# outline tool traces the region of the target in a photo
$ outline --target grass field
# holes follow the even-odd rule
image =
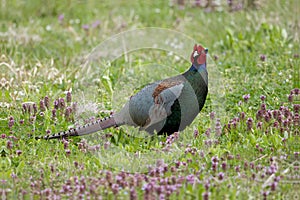
[[[2,27],[0,34],[1,42],[0,62],[1,70],[1,178],[1,199],[284,199],[299,199],[299,123],[300,96],[299,71],[299,5],[297,1],[238,0],[232,1],[216,1],[218,5],[205,5],[205,1],[187,1],[183,4],[172,1],[88,1],[39,1],[3,0],[1,5]],[[183,72],[190,66],[189,57],[195,41],[209,49],[208,65],[209,77],[209,94],[204,108],[192,124],[182,132],[169,136],[150,136],[131,127],[123,127],[105,130],[92,135],[64,140],[37,140],[33,137],[54,133],[104,117],[121,108],[122,104],[145,84]]]

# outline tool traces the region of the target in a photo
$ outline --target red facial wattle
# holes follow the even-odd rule
[[[191,55],[191,59],[190,57],[192,63],[197,65],[201,65],[206,63],[206,54],[207,50],[205,49],[200,45],[196,46],[195,44],[194,49]]]

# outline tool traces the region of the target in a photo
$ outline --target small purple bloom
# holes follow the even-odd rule
[[[276,121],[273,123],[273,127],[278,128],[279,128],[279,124],[278,121]]]
[[[211,112],[210,115],[210,119],[213,120],[215,119],[215,112]]]
[[[269,116],[267,113],[264,117],[265,121],[268,122],[271,120],[270,114]]]
[[[70,119],[70,116],[72,112],[72,108],[71,107],[68,107],[65,109],[65,113],[64,114],[67,121],[71,120]]]
[[[293,102],[293,95],[290,94],[288,97],[288,101],[291,102]]]
[[[54,103],[54,108],[57,109],[59,108],[59,100],[55,100]]]
[[[260,56],[260,60],[264,62],[266,59],[266,55],[262,54]]]
[[[235,157],[231,154],[230,153],[227,157],[228,160],[233,160],[234,158]]]
[[[194,138],[197,138],[199,134],[199,132],[196,128],[194,131]]]
[[[8,149],[12,149],[13,146],[12,141],[8,140],[7,143],[7,147]]]
[[[203,200],[208,200],[210,195],[210,192],[205,192],[201,194],[203,195],[202,196]]]
[[[82,24],[82,28],[86,31],[90,30],[89,29],[89,25],[88,24],[84,24],[83,26]]]
[[[72,109],[73,113],[76,113],[77,109],[77,102],[72,102]]]
[[[250,162],[249,164],[251,169],[254,169],[255,166],[253,162]]]
[[[13,128],[12,127],[15,123],[14,119],[13,118],[9,120],[8,124],[9,128]]]
[[[16,153],[18,156],[22,154],[22,151],[20,150],[16,150]]]
[[[57,114],[56,115],[57,110],[54,108],[52,111],[52,118],[56,118]]]
[[[201,0],[195,0],[195,6],[200,6],[201,4]]]
[[[211,159],[212,163],[218,163],[219,160],[217,156],[213,156]]]
[[[267,96],[261,95],[260,97],[261,101],[265,101],[266,97]]]
[[[209,190],[210,186],[210,181],[208,179],[207,182],[206,180],[204,184],[205,190]]]
[[[249,102],[248,101],[250,98],[250,94],[245,94],[247,95],[243,95],[243,98],[245,102]]]
[[[92,28],[96,28],[101,24],[100,20],[96,20],[96,21],[92,23]]]
[[[263,103],[261,105],[261,110],[265,111],[266,109],[266,105],[267,104]]]
[[[225,163],[224,161],[221,165],[222,170],[225,171],[226,171],[227,165],[226,161]]]
[[[26,113],[27,113],[28,109],[28,105],[25,103],[22,104],[23,112]]]
[[[137,198],[137,194],[133,186],[130,190],[130,199],[132,200],[136,200]]]
[[[45,105],[43,100],[41,100],[40,103],[40,109],[41,111],[45,111],[46,109],[45,110]]]
[[[209,128],[205,131],[205,135],[208,137],[210,137],[211,129]]]
[[[256,116],[257,121],[258,120],[262,119],[263,115],[264,110],[263,112],[263,110],[258,110]]]
[[[11,173],[11,177],[14,179],[18,177],[17,176],[15,173]]]
[[[66,100],[69,104],[72,100],[72,95],[70,91],[68,91],[66,95]]]
[[[225,179],[224,178],[224,173],[222,172],[221,171],[218,175],[218,179],[221,180]]]
[[[58,17],[58,20],[61,24],[64,19],[64,14],[60,14]]]
[[[68,157],[71,153],[70,149],[66,149],[65,152]]]
[[[65,105],[65,100],[62,98],[60,98],[59,101],[59,107],[62,109],[64,109],[66,104]]]
[[[300,108],[300,104],[294,104],[293,108],[295,113],[299,113]]]
[[[240,119],[243,120],[245,119],[245,114],[246,113],[242,112],[240,114]]]
[[[216,121],[215,127],[216,135],[219,136],[220,136],[222,132],[222,128],[221,123],[219,118],[217,118]]]
[[[274,191],[276,190],[278,183],[277,182],[273,182],[271,185],[271,190]]]
[[[248,118],[246,122],[248,130],[251,130],[253,126],[253,120],[250,116],[250,118]]]
[[[238,104],[238,106],[241,106],[242,105],[242,101],[239,101]]]
[[[217,171],[218,165],[218,163],[212,163],[212,169],[214,172]]]

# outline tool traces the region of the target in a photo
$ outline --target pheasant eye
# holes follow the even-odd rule
[[[199,55],[197,51],[195,51],[193,55],[193,57],[195,57]]]

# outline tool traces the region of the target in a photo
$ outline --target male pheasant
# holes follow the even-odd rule
[[[175,132],[184,130],[186,126],[190,125],[199,112],[200,112],[204,105],[208,91],[208,75],[206,67],[206,55],[208,50],[199,45],[200,46],[195,45],[191,57],[192,66],[187,71],[179,75],[152,83],[146,86],[131,98],[120,111],[106,118],[73,129],[42,137],[45,139],[50,139],[74,136],[79,136],[88,134],[111,127],[117,127],[123,125],[128,125],[138,127],[142,130],[144,130],[151,134],[157,132],[157,134],[163,134],[165,133],[169,135]]]

